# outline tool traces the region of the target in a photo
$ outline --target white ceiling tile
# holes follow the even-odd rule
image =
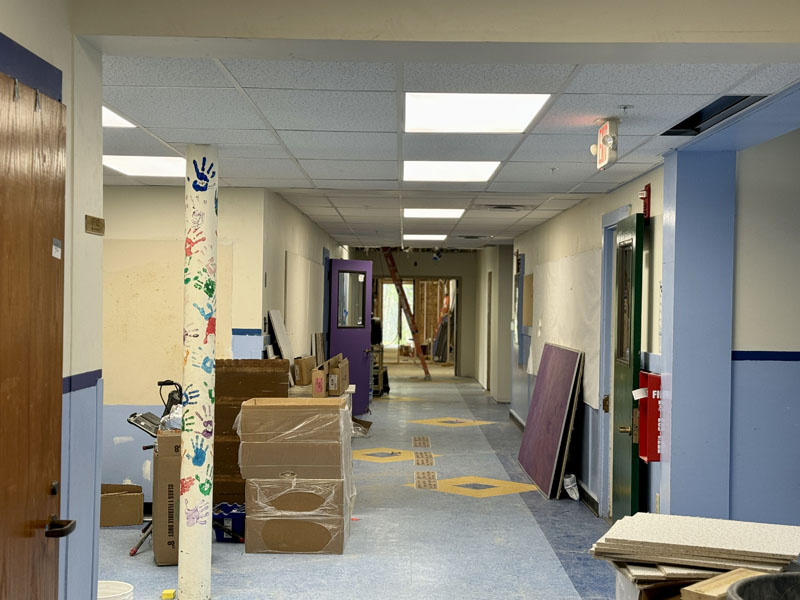
[[[477,222],[479,221],[462,221],[452,230],[456,233],[468,233],[484,235],[493,235],[508,228],[509,224],[507,223]]]
[[[399,188],[396,180],[389,181],[367,180],[337,180],[319,179],[314,181],[315,185],[321,189],[335,189],[352,191],[355,190],[395,190]]]
[[[103,86],[104,101],[113,109],[118,109],[144,127],[152,127],[200,129],[212,127],[218,129],[262,129],[266,127],[256,111],[236,89],[214,88],[159,88],[116,86]]]
[[[620,147],[619,162],[628,162],[649,163],[654,164],[662,161],[664,153],[677,148],[694,139],[694,136],[658,136],[649,138],[647,142],[626,154],[622,153],[624,148]]]
[[[312,179],[321,179],[386,180],[396,177],[398,166],[396,161],[374,161],[366,160],[360,161],[301,159],[300,163]]]
[[[460,199],[446,198],[438,198],[432,195],[426,198],[418,198],[412,197],[403,199],[403,208],[410,208],[453,209],[466,208],[469,204],[471,199],[465,198]]]
[[[334,223],[342,223],[343,221],[342,217],[337,214],[332,214],[330,215],[318,215],[308,216],[313,220],[318,223],[327,225]]]
[[[179,58],[112,56],[108,55],[103,57],[103,85],[165,87],[234,87],[213,60],[204,58]]]
[[[361,189],[355,188],[353,189],[332,189],[321,192],[330,197],[345,198],[362,198],[367,199],[390,198],[400,198],[400,192],[396,190],[378,189]]]
[[[247,145],[278,144],[279,140],[270,131],[263,129],[197,129],[163,128],[148,128],[158,137],[168,142],[178,142],[196,144],[242,144]]]
[[[399,214],[392,216],[360,216],[350,215],[343,217],[348,223],[359,224],[371,224],[374,226],[380,226],[384,227],[390,225],[394,227],[399,227],[400,223],[400,218]]]
[[[447,182],[403,182],[402,186],[403,190],[430,191],[440,191],[477,192],[481,191],[486,187],[486,183],[480,182],[471,183]]]
[[[583,66],[570,83],[567,90],[568,93],[604,94],[673,94],[678,91],[683,94],[718,94],[724,92],[758,65],[723,64],[595,64]]]
[[[305,159],[393,160],[397,160],[397,135],[393,133],[330,132],[310,131],[279,131],[279,135],[296,158]]]
[[[591,183],[606,182],[625,183],[653,169],[655,165],[642,164],[636,163],[616,163],[605,170],[599,171],[586,182],[593,182]]]
[[[561,213],[561,210],[547,210],[542,208],[538,208],[533,211],[530,214],[527,218],[532,220],[535,219],[548,219],[553,217]]]
[[[344,210],[354,210],[361,211],[366,208],[372,208],[379,209],[390,208],[399,209],[400,205],[399,199],[395,198],[378,198],[356,197],[340,197],[332,196],[330,199],[331,203]]]
[[[547,200],[549,194],[532,194],[528,197],[522,196],[513,196],[502,194],[490,195],[477,198],[473,203],[473,207],[478,206],[501,205],[522,205],[531,208],[538,206]]]
[[[581,202],[586,198],[580,197],[572,199],[564,198],[551,198],[541,205],[541,209],[551,210],[549,209],[560,210],[564,210],[573,207]]]
[[[574,65],[562,64],[547,65],[541,64],[526,65],[512,64],[447,64],[412,63],[404,65],[404,86],[406,91],[421,92],[439,92],[490,93],[555,93],[566,80],[574,68]]]
[[[514,161],[547,162],[583,162],[596,163],[596,158],[592,156],[589,149],[591,145],[596,143],[597,139],[596,130],[589,133],[572,135],[544,134],[529,134],[519,148],[510,159]],[[647,140],[650,136],[638,136],[620,135],[618,141],[620,155]]]
[[[400,217],[401,213],[400,205],[393,207],[371,207],[367,208],[359,207],[339,207],[339,213],[346,217],[355,216],[359,216],[380,218],[385,217]]]
[[[620,95],[598,94],[564,94],[557,99],[534,129],[534,133],[571,134],[584,133],[596,135],[598,126],[595,122],[599,118],[620,117],[619,131],[620,136],[631,135],[650,135],[659,134],[673,126],[714,100],[715,96],[697,95]],[[631,106],[623,115],[622,105]]]
[[[285,179],[303,179],[303,174],[292,160],[284,159],[270,159],[228,158],[220,160],[220,172],[222,177],[229,178]]]
[[[509,162],[504,165],[494,178],[495,182],[526,182],[530,181],[547,182],[553,181],[554,183],[573,182],[573,185],[593,175],[596,171],[596,165],[592,163],[563,163],[515,162]]]
[[[328,206],[307,206],[299,206],[300,210],[304,213],[310,216],[322,216],[339,215],[338,211],[334,207]]]
[[[521,217],[525,215],[527,211],[515,211],[476,209],[469,209],[463,216],[462,221],[479,220],[498,222],[503,222],[512,223],[518,221]]]
[[[779,64],[766,65],[744,81],[738,84],[725,93],[732,95],[755,95],[770,94],[782,89],[800,80],[800,63]]]
[[[554,194],[570,192],[575,183],[539,182],[492,182],[488,189],[493,192],[503,192],[520,193],[525,192]]]
[[[299,207],[310,207],[314,206],[321,207],[330,207],[331,205],[327,198],[320,196],[295,196],[287,194],[283,194],[283,197],[290,203]]]
[[[352,62],[320,62],[303,60],[289,61],[255,60],[223,60],[224,64],[243,87],[258,88],[305,89],[391,91],[396,88],[395,69],[392,63]]]
[[[523,137],[519,135],[473,134],[405,133],[403,137],[403,158],[407,160],[505,160]]]
[[[114,186],[137,185],[142,185],[141,183],[131,177],[123,175],[117,174],[110,174],[104,173],[103,178],[103,185]]]
[[[574,191],[581,194],[587,193],[594,194],[599,194],[608,193],[621,186],[623,184],[610,182],[586,182],[588,183],[583,183],[576,187]]]
[[[403,229],[404,234],[447,234],[453,227],[452,223],[421,222],[426,220],[416,220],[412,223],[407,220],[404,222]]]
[[[139,156],[175,156],[179,154],[141,128],[103,128],[103,154],[112,155]]]
[[[289,158],[289,155],[281,145],[264,145],[226,144],[217,146],[218,151],[220,158],[261,158],[268,159]]]
[[[311,184],[306,179],[288,178],[243,177],[235,177],[223,176],[233,187],[250,187],[272,189],[285,189],[310,187]]]
[[[397,111],[395,94],[387,92],[361,92],[251,89],[246,91],[275,129],[296,130],[392,132],[397,131]]]

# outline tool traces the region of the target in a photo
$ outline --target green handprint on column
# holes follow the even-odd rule
[[[202,494],[206,496],[210,494],[212,490],[213,470],[213,465],[210,464],[206,466],[206,477],[205,481],[202,481],[199,475],[195,475],[195,479],[199,482],[199,489]]]

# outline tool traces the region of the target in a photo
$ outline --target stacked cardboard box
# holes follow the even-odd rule
[[[342,354],[338,354],[311,371],[312,395],[316,398],[328,396],[337,397],[345,393],[350,384],[349,375],[349,361]]]
[[[245,484],[238,469],[239,438],[236,434],[234,423],[244,401],[256,397],[287,397],[289,387],[289,361],[278,359],[261,360],[257,359],[223,359],[216,361],[215,437],[214,503],[243,503],[245,498]],[[203,417],[194,415],[195,420]]]
[[[280,552],[342,553],[348,533],[355,491],[353,483],[350,440],[352,429],[350,411],[346,397],[331,398],[255,398],[243,403],[238,428],[241,441],[239,460],[241,474],[247,481],[245,551],[249,553]]]
[[[181,431],[159,430],[153,454],[152,537],[154,560],[158,566],[178,565],[178,536],[179,532],[178,519],[180,490],[179,486],[181,462]]]

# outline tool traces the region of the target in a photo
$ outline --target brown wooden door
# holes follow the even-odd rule
[[[58,581],[58,538],[46,537],[45,531],[51,518],[58,518],[60,496],[55,486],[60,479],[63,311],[63,257],[66,129],[64,105],[41,95],[37,107],[36,92],[20,83],[16,95],[14,81],[0,73],[0,459],[2,466],[0,497],[0,600],[56,599]]]

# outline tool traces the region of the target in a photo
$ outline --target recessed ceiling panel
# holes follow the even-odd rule
[[[393,133],[330,132],[308,131],[280,131],[279,134],[294,156],[301,159],[384,160],[397,160],[397,136]]]
[[[359,161],[337,160],[325,160],[303,159],[299,162],[313,180],[314,179],[387,180],[397,176],[397,163],[393,161],[373,161],[367,160]]]
[[[185,129],[163,128],[149,128],[152,132],[160,138],[168,142],[178,142],[196,144],[231,144],[258,145],[265,144],[272,145],[280,142],[270,131],[263,129]]]
[[[403,197],[403,204],[404,208],[448,209],[462,209],[467,207],[471,203],[469,199],[436,198],[435,196],[427,198],[418,198],[414,197],[408,198]]]
[[[759,65],[724,64],[596,64],[583,66],[570,83],[566,92],[571,93],[598,94],[674,94],[678,91],[682,94],[718,94],[727,90]]]
[[[548,65],[478,64],[445,64],[411,63],[404,65],[404,85],[406,91],[419,92],[508,93],[555,93],[569,76],[575,66],[562,64]]]
[[[389,208],[399,210],[400,202],[398,198],[391,198],[379,197],[375,198],[359,197],[340,197],[332,196],[330,200],[332,204],[340,208],[345,209],[363,210],[365,208],[378,208],[376,209]]]
[[[397,130],[397,111],[395,94],[387,92],[354,92],[332,91],[282,90],[251,89],[246,91],[276,129],[318,131],[339,131],[392,132]]]
[[[587,133],[596,135],[598,127],[595,120],[618,116],[621,120],[619,127],[620,136],[631,135],[652,135],[659,134],[714,100],[714,96],[700,95],[620,95],[598,94],[566,94],[559,97],[534,129],[534,133],[567,134]],[[624,111],[620,106],[629,106]]]
[[[221,88],[159,88],[116,86],[103,86],[104,100],[112,109],[118,109],[146,128],[153,127],[203,129],[209,128],[224,129],[262,129],[266,127],[254,108],[244,99],[238,90]]]
[[[393,216],[360,216],[350,215],[343,217],[348,223],[357,224],[371,224],[375,226],[399,228],[400,222],[400,216],[398,214]]]
[[[266,158],[271,159],[282,158],[284,159],[289,158],[289,154],[279,145],[263,145],[227,144],[225,145],[216,145],[220,158]],[[173,143],[176,149],[184,153],[186,152],[186,144],[178,143]]]
[[[297,167],[294,161],[289,160],[273,159],[228,158],[220,160],[220,168],[221,176],[228,178],[252,178],[267,179],[271,178],[278,179],[303,179],[303,174]]]
[[[366,208],[362,207],[338,207],[339,213],[348,218],[355,216],[373,218],[378,220],[385,217],[395,217],[399,218],[401,214],[400,205],[392,207],[370,207]]]
[[[223,174],[223,179],[227,180],[232,186],[264,188],[273,190],[280,189],[307,188],[312,187],[307,179],[285,178],[244,177],[228,177]]]
[[[494,182],[520,182],[533,181],[544,182],[553,181],[554,183],[573,182],[573,185],[593,175],[596,171],[596,165],[591,163],[521,162],[509,162],[504,165],[495,177]]]
[[[298,207],[309,207],[311,206],[330,207],[331,205],[327,198],[320,196],[308,196],[298,195],[296,196],[286,193],[282,195],[286,201]]]
[[[353,62],[276,61],[264,60],[222,60],[224,64],[243,87],[248,88],[312,89],[335,90],[390,91],[395,89],[395,69],[393,64],[387,63]]]
[[[792,63],[790,64],[781,64],[767,65],[755,72],[744,81],[738,84],[726,93],[733,95],[753,95],[770,94],[782,89],[800,80],[800,64]]]
[[[398,189],[398,184],[396,180],[386,180],[382,181],[376,180],[343,180],[315,179],[314,182],[317,188],[323,190],[327,189],[336,190],[394,190]]]
[[[154,57],[108,56],[103,56],[103,84],[107,86],[111,85],[144,87],[233,87],[232,83],[219,68],[215,61],[205,58],[176,58]]]
[[[594,193],[599,194],[608,193],[621,186],[623,184],[610,182],[589,182],[580,184],[573,192],[582,194],[587,193]]]
[[[469,209],[464,215],[461,222],[474,220],[483,221],[490,221],[494,223],[499,223],[503,222],[510,223],[517,221],[528,213],[530,210],[507,210]]]
[[[553,193],[565,193],[571,191],[571,188],[575,186],[575,183],[568,182],[564,183],[554,182],[548,182],[494,182],[489,185],[489,191],[496,192],[525,193],[524,192],[555,194]]]
[[[310,216],[322,216],[339,215],[338,211],[334,207],[328,206],[303,206],[298,208],[304,213]]]
[[[522,138],[519,134],[450,134],[428,133],[405,133],[403,137],[403,156],[405,160],[426,161],[435,160],[464,161],[505,160]]]
[[[176,156],[179,154],[141,128],[103,128],[103,153],[109,155],[148,156]]]

